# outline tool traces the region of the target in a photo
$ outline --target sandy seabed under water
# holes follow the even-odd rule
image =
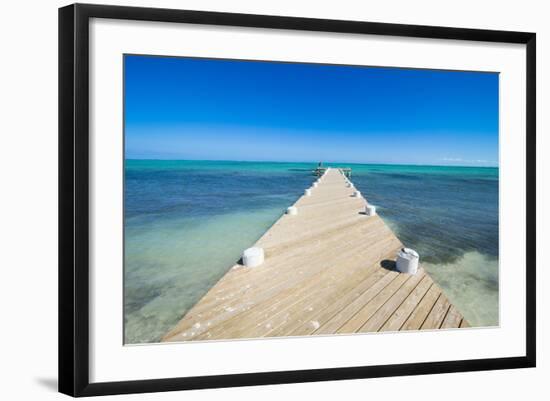
[[[452,263],[435,265],[428,263],[422,263],[425,269],[442,289],[451,302],[461,311],[471,326],[481,327],[498,326],[499,322],[499,264],[498,259],[486,256],[477,252],[473,251],[465,253],[461,258]]]

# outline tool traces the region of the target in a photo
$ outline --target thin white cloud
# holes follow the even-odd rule
[[[459,163],[480,164],[496,164],[496,162],[482,159],[473,159],[453,158],[446,157],[439,160],[441,161]]]

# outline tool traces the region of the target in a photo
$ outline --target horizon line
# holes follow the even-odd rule
[[[124,160],[136,160],[159,161],[185,161],[208,162],[230,162],[253,163],[303,163],[318,164],[320,161],[291,161],[269,160],[242,160],[220,159],[199,159],[177,158],[149,158],[131,157],[129,158],[125,157]],[[332,161],[328,162],[321,162],[324,164],[341,164],[364,165],[387,165],[406,166],[429,167],[453,167],[476,168],[499,168],[499,164],[493,165],[470,165],[448,164],[434,164],[426,163],[422,164],[418,163],[402,163],[380,162],[349,162]]]

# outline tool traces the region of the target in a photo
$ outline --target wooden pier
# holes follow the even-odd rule
[[[298,210],[298,215],[283,215],[254,245],[265,250],[265,262],[259,267],[249,268],[236,263],[195,306],[188,311],[174,328],[164,336],[163,341],[174,341],[316,335],[365,332],[456,328],[469,326],[467,321],[422,267],[413,276],[395,271],[395,257],[403,245],[378,215],[368,217],[364,213],[366,202],[365,198],[352,196],[356,189],[347,187],[344,175],[338,170],[330,168],[310,196],[301,196],[294,205]]]

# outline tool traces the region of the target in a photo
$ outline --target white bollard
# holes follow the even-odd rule
[[[354,191],[356,192],[352,195],[355,197],[356,197],[360,198],[361,196],[361,192],[359,191]]]
[[[376,215],[376,207],[374,205],[370,205],[370,204],[366,206],[365,210],[365,214],[368,216],[372,216]]]
[[[313,188],[316,188],[318,185],[317,181],[316,183],[315,181],[312,185]]]
[[[245,250],[242,255],[242,262],[244,266],[249,267],[256,267],[261,265],[264,261],[264,250],[259,247],[252,247]]]
[[[291,215],[296,215],[298,214],[298,210],[297,207],[293,206],[287,208],[286,214]]]
[[[304,193],[306,197],[307,196],[311,196],[311,189],[305,189]]]
[[[416,274],[417,270],[418,270],[419,256],[417,252],[409,248],[403,248],[397,253],[396,266],[397,270],[402,273],[412,274]]]
[[[354,184],[350,182],[348,182],[347,187],[350,188],[354,188]]]

